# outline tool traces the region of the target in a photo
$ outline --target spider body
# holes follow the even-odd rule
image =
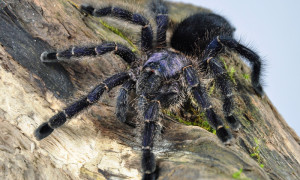
[[[149,68],[162,76],[166,79],[168,79],[180,74],[182,70],[182,68],[191,64],[191,62],[185,57],[181,55],[174,52],[168,51],[161,51],[155,53],[151,55],[144,65],[143,68],[145,69]]]
[[[162,108],[179,107],[180,102],[182,102],[184,95],[186,91],[184,91],[186,86],[183,79],[182,74],[183,69],[191,65],[191,62],[187,58],[180,54],[167,50],[161,50],[150,55],[149,59],[144,63],[142,70],[136,84],[136,92],[137,96],[140,96],[139,103],[139,107],[145,107],[144,103],[148,101],[157,101]],[[143,110],[139,111],[143,113]]]
[[[118,85],[122,85],[117,98],[116,109],[116,117],[122,122],[126,123],[126,116],[128,109],[128,102],[129,92],[134,91],[137,98],[137,109],[141,120],[144,125],[142,135],[142,161],[143,179],[155,179],[157,176],[155,157],[152,151],[154,143],[155,134],[159,128],[160,110],[163,108],[180,108],[180,104],[189,98],[193,98],[205,112],[209,123],[216,130],[216,134],[223,143],[229,143],[232,137],[231,133],[225,128],[222,120],[214,111],[205,87],[201,83],[198,71],[203,70],[213,75],[221,91],[223,99],[223,106],[224,116],[227,122],[233,130],[238,130],[240,126],[238,118],[234,114],[234,106],[232,86],[227,73],[222,64],[217,57],[225,47],[235,51],[249,60],[252,65],[252,83],[254,90],[260,95],[264,94],[259,80],[260,78],[261,64],[259,56],[251,50],[234,40],[233,35],[234,28],[221,16],[209,13],[201,13],[190,16],[177,26],[171,38],[171,47],[167,47],[166,39],[166,35],[168,24],[167,8],[164,2],[160,0],[154,0],[151,4],[151,10],[153,11],[157,25],[157,32],[156,46],[153,48],[153,32],[148,20],[140,14],[128,11],[119,7],[114,7],[110,6],[98,9],[88,5],[81,5],[81,11],[97,17],[110,15],[141,26],[141,49],[145,55],[145,59],[138,58],[130,49],[123,45],[112,42],[106,42],[96,46],[88,47],[73,47],[66,50],[55,52],[44,52],[41,56],[41,60],[46,63],[57,62],[63,59],[68,60],[73,57],[94,56],[98,56],[111,52],[119,56],[132,67],[129,71],[122,72],[114,75],[108,78],[98,85],[86,96],[66,108],[49,119],[49,121],[42,124],[36,129],[35,134],[36,138],[40,140],[48,136],[57,128],[64,124],[68,118],[71,118],[84,109],[98,101],[104,92],[110,90]]]

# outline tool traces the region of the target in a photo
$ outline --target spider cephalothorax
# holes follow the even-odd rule
[[[110,6],[98,9],[88,5],[81,5],[81,11],[91,15],[99,17],[108,15],[122,19],[141,26],[141,50],[145,53],[146,59],[140,59],[126,46],[112,42],[106,42],[97,46],[91,47],[74,47],[63,51],[55,52],[44,52],[41,56],[41,60],[46,63],[52,62],[56,62],[61,59],[69,59],[73,57],[92,56],[102,55],[109,52],[113,52],[133,67],[128,71],[116,74],[105,80],[97,86],[85,97],[69,106],[62,111],[52,117],[49,121],[44,123],[35,131],[35,136],[39,141],[52,133],[54,129],[62,125],[66,122],[67,118],[71,118],[79,112],[99,100],[103,93],[110,90],[118,85],[122,85],[117,98],[116,115],[121,122],[126,122],[126,114],[128,110],[128,100],[129,92],[134,92],[137,97],[137,108],[144,125],[142,134],[143,138],[142,143],[142,167],[144,174],[143,179],[154,179],[157,177],[155,159],[152,151],[155,134],[159,125],[159,113],[162,108],[180,108],[180,104],[189,98],[193,98],[203,109],[211,126],[216,129],[216,133],[220,140],[225,143],[229,143],[232,137],[230,132],[225,128],[223,122],[214,111],[205,88],[201,84],[199,70],[203,70],[212,74],[220,88],[223,97],[224,105],[223,104],[224,117],[233,130],[238,130],[240,126],[239,121],[233,112],[234,108],[233,96],[231,83],[227,73],[222,63],[217,57],[225,47],[235,51],[249,60],[253,67],[252,74],[252,82],[254,90],[261,96],[263,92],[260,82],[261,62],[259,56],[249,49],[233,39],[233,34],[234,28],[221,16],[210,13],[200,13],[190,16],[179,24],[175,29],[171,39],[171,47],[167,47],[166,38],[166,33],[168,25],[168,20],[167,9],[164,3],[159,0],[151,2],[151,8],[155,15],[155,19],[157,24],[157,35],[156,46],[153,48],[153,32],[148,20],[140,14],[128,11],[119,7],[114,7]]]

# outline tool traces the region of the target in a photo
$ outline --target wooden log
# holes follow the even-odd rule
[[[73,45],[85,45],[98,44],[104,41],[116,41],[133,48],[129,41],[115,33],[96,18],[83,16],[68,0],[36,0],[10,1],[0,1],[0,138],[0,179],[141,179],[142,174],[140,169],[141,147],[140,128],[133,128],[123,124],[116,119],[114,114],[115,106],[115,99],[118,88],[110,92],[98,103],[85,110],[65,125],[54,131],[52,135],[41,141],[35,140],[33,133],[36,128],[56,113],[88,92],[103,80],[113,74],[126,70],[127,66],[120,58],[111,54],[93,58],[89,57],[71,62],[65,62],[53,64],[43,64],[40,60],[40,54],[44,51],[50,51],[56,49],[65,49]],[[241,120],[242,127],[239,132],[234,133],[235,140],[231,146],[224,146],[214,134],[196,126],[189,126],[175,122],[165,115],[162,121],[166,129],[156,142],[154,151],[157,157],[160,179],[300,179],[300,139],[280,115],[267,97],[261,98],[255,94],[248,79],[242,76],[249,73],[249,69],[236,54],[230,53],[223,56],[228,66],[236,70],[234,77],[236,82],[235,100],[237,104],[236,112]],[[100,18],[110,26],[117,28],[138,47],[140,27],[131,25],[111,18]],[[208,10],[188,5],[169,3],[171,21],[170,25],[174,25],[193,12],[204,11]],[[144,14],[147,18],[151,19],[151,14],[147,10],[147,1],[132,1],[124,3],[118,0],[116,4]],[[214,91],[211,96],[218,113],[222,116],[222,105],[218,91]],[[97,6],[103,6],[105,2],[89,2]],[[73,0],[77,5],[87,1]],[[208,89],[211,83],[207,83]]]

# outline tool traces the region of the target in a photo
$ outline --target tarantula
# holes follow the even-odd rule
[[[141,50],[144,54],[146,58],[138,58],[130,49],[123,45],[112,42],[108,42],[92,47],[73,47],[64,51],[54,52],[44,52],[41,56],[41,61],[46,63],[57,62],[62,59],[69,59],[73,57],[92,56],[98,56],[106,53],[111,52],[119,56],[131,66],[131,70],[113,75],[98,85],[85,97],[72,104],[49,119],[49,121],[42,124],[35,130],[35,137],[40,140],[48,136],[57,128],[64,124],[68,118],[71,118],[85,108],[97,102],[105,91],[109,91],[118,85],[122,85],[117,98],[116,113],[117,118],[122,122],[126,122],[126,114],[128,110],[128,100],[129,92],[135,92],[138,106],[138,111],[144,124],[142,135],[142,161],[143,179],[155,179],[157,176],[155,157],[152,151],[154,138],[158,128],[159,116],[160,110],[177,106],[188,98],[193,98],[203,109],[211,126],[216,130],[216,134],[223,143],[228,143],[232,137],[231,133],[225,128],[223,122],[214,111],[205,88],[204,88],[199,79],[198,70],[208,72],[213,75],[221,91],[224,103],[223,109],[226,120],[233,130],[238,130],[240,126],[239,119],[233,114],[234,104],[231,82],[223,65],[217,57],[221,53],[225,47],[238,53],[249,61],[252,66],[252,72],[251,76],[253,88],[258,95],[263,95],[263,90],[260,83],[261,65],[261,61],[258,55],[248,48],[236,41],[233,37],[234,29],[224,17],[211,13],[197,13],[185,19],[177,25],[171,37],[170,43],[171,47],[167,47],[166,34],[168,27],[168,10],[166,4],[161,0],[154,0],[151,4],[151,9],[155,16],[155,20],[157,24],[157,30],[156,46],[153,47],[153,33],[152,28],[148,20],[142,15],[138,13],[134,13],[122,8],[110,6],[97,9],[89,5],[81,5],[81,11],[87,14],[98,17],[106,16],[110,16],[124,20],[142,26],[141,31]]]

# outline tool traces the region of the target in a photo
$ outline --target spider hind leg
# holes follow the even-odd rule
[[[198,103],[202,106],[206,113],[209,123],[216,131],[216,133],[219,139],[225,144],[230,144],[232,137],[231,133],[226,129],[222,121],[217,115],[212,108],[212,106],[206,93],[206,91],[201,85],[197,85],[199,86],[192,88],[192,92],[194,97]]]
[[[223,109],[225,116],[225,118],[228,123],[233,130],[236,131],[241,127],[240,123],[236,116],[235,116],[233,112],[234,110],[234,102],[232,88],[232,84],[229,78],[228,74],[223,65],[220,61],[215,58],[211,58],[207,63],[209,67],[210,71],[214,77],[223,97]]]
[[[196,71],[190,66],[188,66],[183,69],[184,76],[187,84],[194,98],[199,105],[203,108],[206,113],[209,124],[216,130],[216,133],[219,139],[225,144],[230,144],[232,137],[231,133],[225,128],[223,123],[222,121],[213,110],[211,103],[204,87],[202,87],[196,75]]]
[[[262,86],[260,82],[261,71],[262,63],[260,57],[254,52],[250,49],[241,44],[232,38],[230,37],[217,36],[210,42],[205,51],[204,58],[202,64],[207,64],[207,62],[214,58],[219,54],[221,53],[224,46],[229,48],[230,49],[235,51],[245,58],[251,63],[252,67],[251,79],[253,88],[258,95],[263,96],[264,92]]]
[[[225,47],[235,51],[248,60],[252,66],[252,71],[251,75],[252,85],[255,91],[259,96],[263,96],[264,92],[260,80],[262,65],[261,59],[255,52],[233,39],[233,35],[234,29],[226,19],[221,16],[211,13],[198,13],[187,18],[180,23],[175,30],[171,38],[171,46],[175,49],[185,53],[189,55],[200,56],[204,53],[204,61],[208,60],[208,58],[213,58],[222,52],[222,48]]]
[[[253,51],[245,46],[241,44],[235,40],[229,37],[223,37],[221,36],[219,41],[227,47],[237,52],[248,60],[252,66],[251,79],[252,85],[255,91],[258,95],[263,96],[264,94],[263,88],[260,81],[262,65],[262,62],[259,56]]]

